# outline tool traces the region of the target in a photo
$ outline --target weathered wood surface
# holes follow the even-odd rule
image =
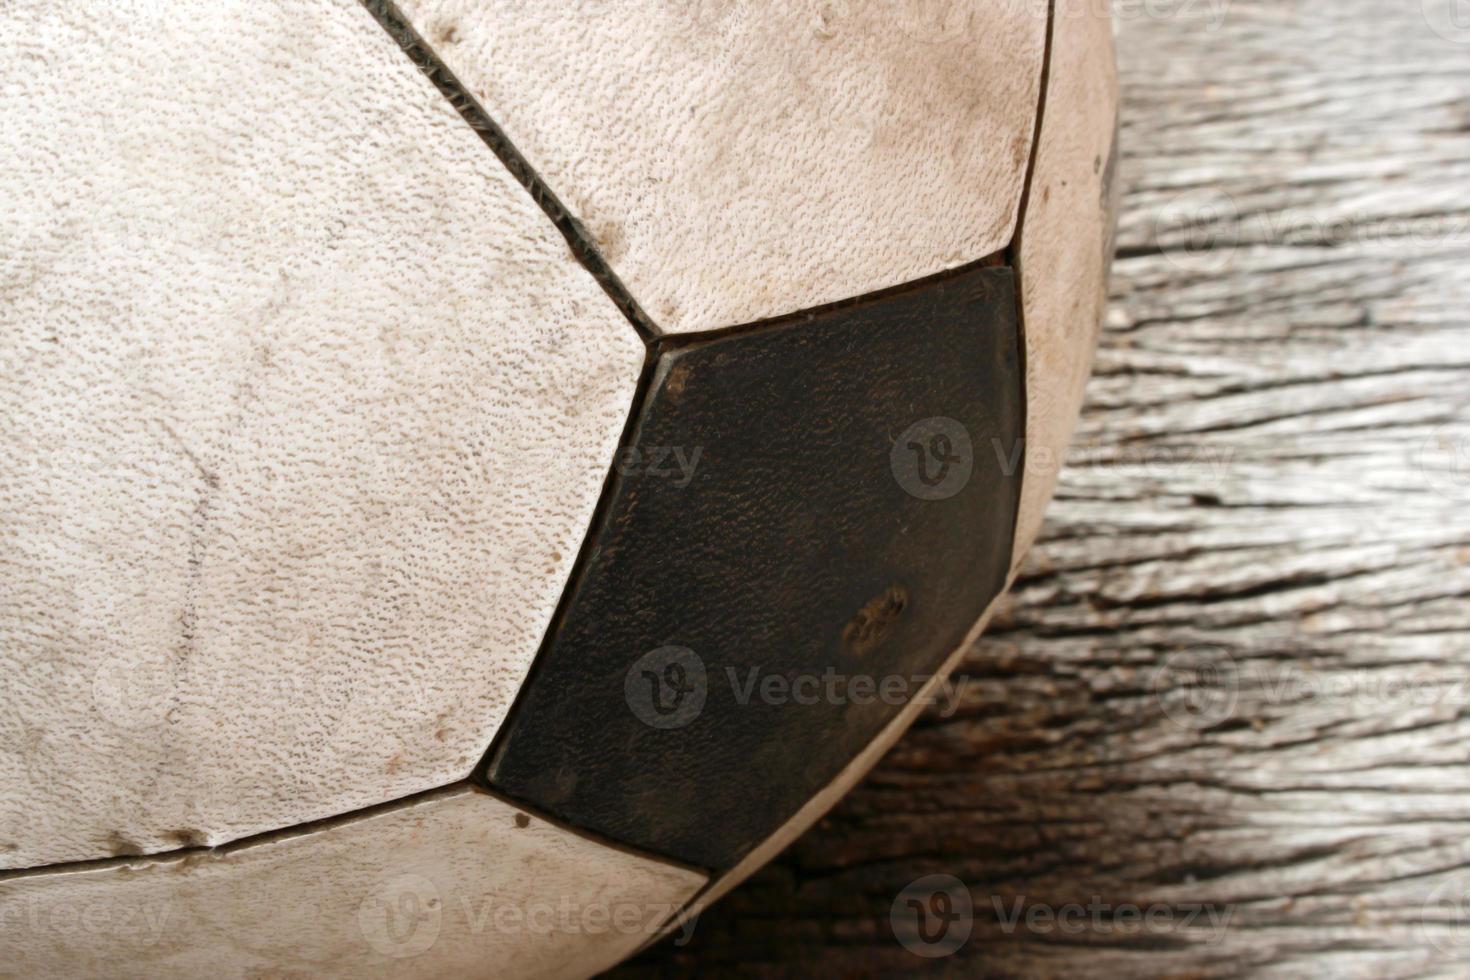
[[[864,784],[777,862],[705,915],[688,947],[663,944],[624,970],[629,974],[695,969],[788,976],[889,975],[910,970],[981,976],[1470,976],[1470,28],[1455,33],[1449,2],[1139,0],[1120,8],[1125,200],[1110,316],[1077,445],[1043,538],[1000,621],[965,662],[963,705],[949,718],[932,709]],[[888,914],[909,881],[939,871],[963,879],[975,901],[973,936],[951,957],[921,960],[895,941]],[[1064,929],[1024,912],[1082,906]],[[1152,926],[1108,912],[1126,904],[1155,912]]]

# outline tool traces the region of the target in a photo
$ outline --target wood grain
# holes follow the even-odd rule
[[[1125,198],[1109,320],[1078,441],[1041,540],[999,621],[963,664],[963,703],[948,718],[933,708],[856,791],[776,862],[705,915],[688,946],[660,945],[620,972],[628,977],[683,970],[780,976],[883,975],[914,971],[961,976],[1464,976],[1470,973],[1470,34],[1446,30],[1439,2],[1160,2],[1119,7]],[[952,957],[921,960],[895,941],[889,909],[904,886],[929,873],[951,873],[967,884],[975,905],[973,935]],[[1079,906],[1066,929],[1024,912]],[[1154,912],[1153,925],[1136,923],[1123,905]]]

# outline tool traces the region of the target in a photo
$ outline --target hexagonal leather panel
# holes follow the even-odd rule
[[[495,789],[618,841],[704,867],[728,867],[788,818],[858,753],[958,645],[1006,580],[1019,484],[1022,412],[1014,279],[1009,268],[973,267],[865,300],[690,342],[665,341],[567,597],[484,774]]]

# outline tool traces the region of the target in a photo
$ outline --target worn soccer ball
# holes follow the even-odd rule
[[[1091,363],[1111,246],[1116,99],[1110,26],[1100,8],[1036,3],[700,0],[12,0],[0,7],[0,402],[6,422],[0,466],[0,968],[28,976],[585,976],[688,921],[814,823],[933,698],[1036,534]]]

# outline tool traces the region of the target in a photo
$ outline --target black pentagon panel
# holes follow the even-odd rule
[[[853,304],[663,348],[579,567],[550,634],[484,772],[492,788],[548,813],[631,846],[707,868],[728,868],[789,818],[867,745],[959,644],[1005,581],[1021,474],[1022,394],[1013,274],[1007,267],[977,267]]]

